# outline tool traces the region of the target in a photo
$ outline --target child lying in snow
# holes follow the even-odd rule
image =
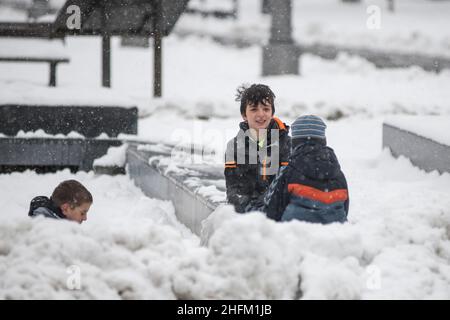
[[[292,125],[292,151],[288,166],[282,167],[269,188],[265,197],[265,205],[264,210],[269,218],[279,221],[287,221],[295,219],[305,221],[325,224],[335,222],[346,222],[348,213],[349,205],[348,189],[346,179],[340,168],[339,163],[333,150],[326,145],[325,124],[318,116],[309,115],[297,118]]]
[[[87,213],[93,201],[92,195],[82,184],[75,180],[67,180],[59,184],[55,189],[51,197],[41,196],[36,197],[31,201],[28,215],[31,217],[42,216],[55,219],[65,219],[78,222],[80,224],[87,219]]]

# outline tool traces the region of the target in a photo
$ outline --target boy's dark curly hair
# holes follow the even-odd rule
[[[240,101],[240,111],[242,115],[245,115],[246,107],[249,103],[251,105],[261,103],[265,105],[272,104],[272,116],[275,111],[275,106],[274,102],[275,98],[275,95],[271,89],[267,85],[259,84],[253,84],[249,87],[248,85],[242,85],[237,88],[236,101]]]

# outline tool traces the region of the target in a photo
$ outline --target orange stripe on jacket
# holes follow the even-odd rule
[[[336,203],[334,202],[344,201],[348,199],[348,191],[345,189],[338,189],[333,191],[327,192],[322,191],[311,187],[299,184],[288,184],[288,191],[293,194],[297,196],[304,197],[309,199],[314,200],[327,204]]]
[[[263,179],[265,182],[266,178],[266,159],[264,159],[263,162]]]
[[[286,127],[282,121],[278,118],[274,116],[273,118],[278,125],[279,129],[282,130],[286,130]]]
[[[237,168],[237,164],[236,161],[229,161],[225,162],[225,168]]]

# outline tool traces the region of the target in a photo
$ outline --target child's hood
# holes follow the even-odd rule
[[[340,166],[334,152],[331,148],[320,144],[306,143],[294,149],[291,159],[292,165],[306,177],[316,180],[325,180],[335,178],[340,174]]]
[[[38,196],[34,198],[33,198],[30,203],[30,209],[28,215],[31,216],[32,216],[34,211],[38,208],[43,207],[49,207],[51,202],[49,198],[45,196]]]

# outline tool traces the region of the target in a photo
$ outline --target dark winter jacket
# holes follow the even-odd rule
[[[348,188],[346,180],[333,150],[326,146],[325,140],[318,139],[304,140],[295,147],[289,160],[289,165],[280,169],[279,173],[266,193],[264,210],[269,218],[279,221],[288,221],[294,219],[325,224],[333,222],[345,222],[348,214],[349,204]]]
[[[40,196],[33,198],[30,204],[30,207],[28,215],[31,217],[42,216],[49,218],[58,219],[66,219],[65,215],[64,215],[59,207],[55,205],[52,200],[45,196]]]
[[[271,121],[267,129],[267,137],[261,148],[258,144],[251,136],[247,122],[240,122],[240,130],[237,136],[228,142],[225,160],[225,174],[227,194],[227,199],[230,204],[234,205],[236,211],[240,213],[247,212],[253,210],[263,210],[264,201],[264,194],[277,173],[280,166],[286,165],[290,154],[291,146],[291,141],[289,135],[289,127],[285,125],[282,121],[274,117]]]

